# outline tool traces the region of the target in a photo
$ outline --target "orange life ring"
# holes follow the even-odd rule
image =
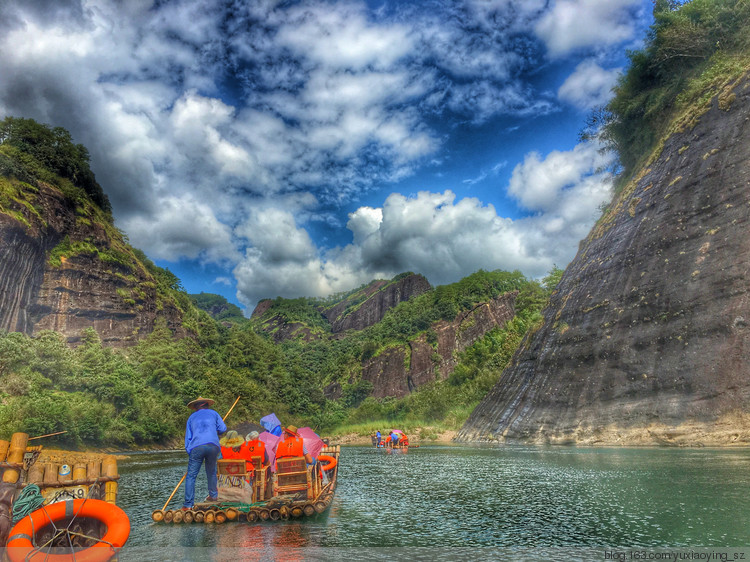
[[[326,471],[331,470],[337,465],[337,461],[334,457],[327,455],[321,455],[317,458],[319,462],[324,461],[328,461],[328,464],[322,466],[322,469]]]
[[[36,551],[32,539],[35,533],[47,525],[75,516],[95,519],[105,524],[107,528],[106,532],[99,542],[90,547],[75,552],[75,562],[99,562],[107,560],[116,554],[128,539],[130,531],[130,522],[126,513],[116,505],[98,499],[73,499],[54,503],[41,507],[19,521],[10,531],[6,551],[11,562],[32,561],[37,559],[52,562],[70,562],[74,558],[69,554],[46,554],[41,551]]]

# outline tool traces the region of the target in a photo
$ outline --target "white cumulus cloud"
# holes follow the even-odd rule
[[[632,12],[639,10],[643,4],[641,0],[555,0],[552,9],[544,13],[536,24],[535,29],[538,36],[546,43],[550,56],[561,57],[577,49],[615,44],[632,39],[635,33],[635,19]]]
[[[604,69],[593,60],[588,59],[578,64],[575,70],[565,81],[558,90],[558,97],[562,100],[575,106],[582,110],[586,110],[606,104],[612,98],[612,89],[616,84],[622,69]]]
[[[251,308],[260,298],[280,296],[322,296],[350,288],[375,278],[389,278],[406,270],[424,274],[435,285],[451,283],[478,269],[520,270],[532,277],[542,276],[556,264],[564,267],[572,258],[579,242],[588,232],[599,213],[599,207],[611,198],[612,178],[603,168],[611,163],[611,157],[601,153],[595,144],[582,144],[569,151],[553,151],[545,157],[531,152],[514,171],[507,191],[536,213],[515,221],[499,215],[494,207],[471,197],[458,199],[452,191],[437,192],[421,191],[411,198],[397,193],[390,194],[381,208],[363,206],[350,214],[347,226],[353,235],[352,243],[329,251],[317,249],[302,226],[290,214],[280,210],[268,210],[246,222],[245,233],[254,244],[234,272],[238,280],[238,297]],[[274,234],[253,235],[254,231],[267,232],[260,224],[273,224]]]

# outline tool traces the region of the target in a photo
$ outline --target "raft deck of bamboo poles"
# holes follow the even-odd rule
[[[4,546],[7,539],[8,525],[3,523],[9,522],[14,500],[23,488],[32,484],[37,485],[46,504],[66,499],[91,498],[104,500],[116,505],[119,475],[116,456],[97,453],[83,453],[60,451],[49,453],[40,446],[29,446],[30,437],[24,433],[14,433],[10,441],[0,440],[0,546]]]
[[[222,524],[229,521],[236,521],[249,523],[295,519],[314,516],[325,512],[330,506],[334,496],[337,483],[338,463],[340,456],[340,445],[325,447],[320,453],[333,457],[337,462],[328,476],[329,482],[322,486],[314,498],[298,499],[294,496],[275,496],[270,499],[247,504],[231,502],[196,503],[192,510],[155,510],[152,514],[152,519],[156,522],[175,524],[185,523]]]

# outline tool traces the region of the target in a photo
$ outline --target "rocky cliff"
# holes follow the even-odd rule
[[[315,304],[304,299],[289,300],[285,299],[272,300],[268,299],[260,301],[251,315],[251,319],[259,330],[269,334],[276,343],[297,338],[308,341],[330,334],[341,334],[348,330],[363,330],[381,321],[387,312],[402,302],[409,300],[430,290],[431,286],[424,276],[411,273],[403,273],[390,280],[376,280],[348,294],[328,305]]]
[[[424,334],[404,346],[390,348],[363,363],[362,379],[373,384],[372,396],[379,398],[390,396],[402,397],[412,392],[418,387],[429,382],[447,379],[453,371],[457,361],[457,354],[464,350],[480,339],[488,332],[497,327],[503,327],[515,315],[515,302],[518,292],[512,291],[501,295],[486,303],[481,303],[469,311],[460,313],[452,322],[441,321],[431,325],[432,341],[428,341],[428,335]]]
[[[388,310],[392,309],[400,303],[422,294],[431,289],[431,285],[424,276],[411,273],[399,275],[390,281],[378,280],[373,282],[346,298],[332,307],[321,311],[331,324],[332,333],[338,333],[348,330],[362,330],[382,320]]]
[[[5,176],[0,178],[2,193],[0,204],[0,330],[37,334],[43,330],[54,330],[64,335],[72,345],[79,341],[82,329],[93,327],[105,343],[112,346],[128,346],[152,331],[157,318],[163,318],[176,335],[185,335],[179,309],[174,301],[159,294],[156,281],[101,210],[83,198],[74,199],[66,195],[55,184],[39,181],[36,186]]]
[[[750,283],[750,239],[748,235],[750,210],[750,83],[746,77],[717,91],[706,107],[692,108],[674,124],[674,130],[638,175],[623,189],[583,243],[544,312],[544,326],[528,336],[496,386],[478,406],[457,436],[459,441],[490,441],[521,440],[556,443],[639,444],[750,444]]]

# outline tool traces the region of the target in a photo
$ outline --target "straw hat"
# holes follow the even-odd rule
[[[298,436],[298,428],[295,426],[291,425],[286,427],[285,426],[284,431],[285,431],[292,434],[296,436]]]
[[[230,430],[221,438],[219,442],[221,446],[231,448],[240,446],[245,443],[245,439],[241,436],[234,430]]]
[[[209,406],[213,405],[216,402],[212,399],[206,398],[204,398],[200,396],[198,398],[192,401],[187,404],[188,407],[192,408],[200,404],[205,403]]]
[[[252,431],[246,435],[246,441],[253,441],[259,438],[259,433],[256,431]]]

